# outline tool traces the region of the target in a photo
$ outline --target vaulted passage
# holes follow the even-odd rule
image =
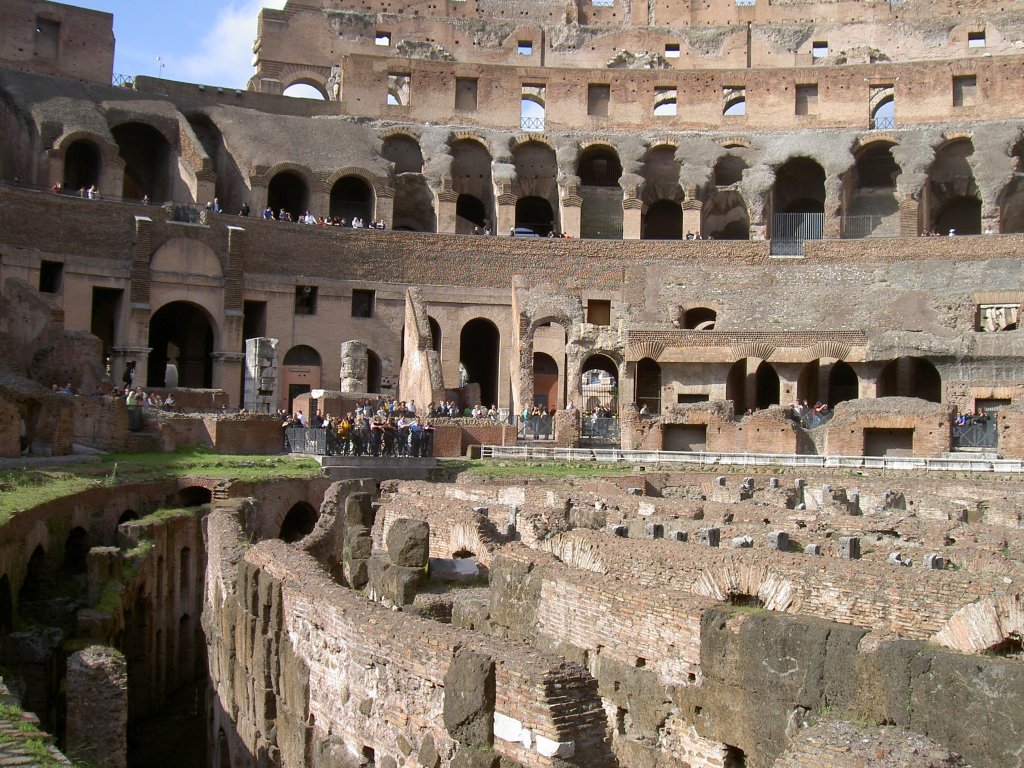
[[[279,534],[279,538],[288,543],[297,542],[312,532],[319,516],[315,509],[306,502],[300,502],[293,505],[283,520]]]
[[[500,335],[497,327],[489,319],[477,318],[467,323],[463,328],[460,335],[460,361],[467,378],[467,383],[478,384],[480,388],[480,403],[489,405],[498,403],[498,368]]]
[[[66,192],[71,192],[88,188],[99,183],[101,164],[100,153],[93,143],[85,140],[79,140],[72,143],[65,152],[63,180],[63,187]]]
[[[343,218],[350,222],[357,217],[363,220],[364,224],[369,224],[374,214],[373,190],[365,180],[355,176],[345,176],[338,180],[332,188],[330,196],[330,216]]]
[[[179,301],[165,305],[154,314],[150,322],[149,337],[150,352],[146,385],[152,387],[168,387],[167,379],[173,370],[177,375],[177,386],[195,388],[208,388],[212,386],[214,338],[212,325],[205,311],[193,304]]]
[[[123,187],[119,194],[128,199],[140,200],[147,196],[155,203],[173,200],[172,171],[174,160],[169,143],[162,133],[150,125],[130,122],[113,128],[112,133],[118,145],[120,156],[125,162]]]
[[[280,217],[282,211],[287,212],[293,221],[305,213],[309,205],[309,192],[306,182],[297,174],[287,171],[278,172],[271,180],[267,192],[267,205],[276,217]]]
[[[942,379],[936,367],[928,360],[918,357],[902,357],[889,362],[879,374],[877,389],[878,397],[894,396],[915,397],[937,403],[942,402]]]

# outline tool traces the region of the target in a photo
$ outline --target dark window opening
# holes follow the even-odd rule
[[[319,515],[313,507],[305,502],[298,502],[289,510],[282,523],[279,538],[287,543],[294,543],[304,538],[314,530]]]
[[[192,486],[178,490],[178,504],[182,507],[195,507],[210,503],[212,499],[212,493],[210,489],[200,486]]]
[[[296,286],[295,293],[294,311],[296,315],[314,315],[317,311],[317,307],[318,287],[306,285],[304,286]]]
[[[40,268],[39,282],[38,289],[40,293],[46,293],[55,294],[61,291],[64,264],[62,262],[42,261]]]
[[[358,289],[354,289],[352,293],[352,307],[351,316],[357,318],[371,318],[374,316],[375,304],[375,291],[371,290]]]
[[[609,112],[610,94],[610,85],[606,84],[588,84],[588,115],[602,117],[607,117]]]
[[[696,403],[709,402],[710,398],[709,394],[677,394],[677,404],[692,404]]]
[[[715,310],[704,307],[697,307],[686,310],[684,314],[683,323],[685,329],[700,330],[713,330],[717,319],[717,314]]]
[[[603,326],[608,326],[611,322],[611,300],[606,300],[590,299],[587,304],[587,322],[594,325]]]
[[[263,301],[245,301],[243,305],[243,350],[245,340],[255,338],[266,337],[267,302]]]
[[[59,57],[59,45],[61,25],[59,21],[37,17],[36,26],[35,55],[40,58],[55,59]]]
[[[99,183],[101,164],[100,153],[92,143],[87,141],[75,141],[67,149],[64,156],[64,168],[62,184],[65,192],[73,192],[88,188]]]
[[[638,407],[642,409],[645,405],[650,414],[659,414],[661,409],[661,367],[656,361],[645,357],[636,363],[636,402]]]
[[[474,78],[456,78],[455,105],[455,110],[472,111],[478,110],[478,81]]]
[[[267,191],[268,207],[274,216],[280,219],[282,212],[287,213],[294,222],[300,215],[304,215],[309,205],[309,192],[305,181],[293,172],[279,172],[271,180]]]
[[[764,603],[762,599],[757,596],[740,593],[730,593],[727,598],[728,605],[747,608],[764,608]]]
[[[467,322],[460,334],[460,363],[465,370],[467,383],[479,384],[480,391],[480,402],[490,405],[498,403],[498,388],[499,366],[500,334],[496,325],[488,319],[478,318]]]

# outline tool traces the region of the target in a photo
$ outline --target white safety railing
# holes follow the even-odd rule
[[[775,454],[687,452],[640,450],[626,450],[611,448],[550,448],[533,445],[499,446],[482,446],[481,453],[483,459],[563,460],[683,465],[700,467],[723,466],[777,466],[819,468],[900,470],[955,471],[994,473],[1024,473],[1024,460],[988,459],[968,456],[948,458],[861,456],[835,456]]]

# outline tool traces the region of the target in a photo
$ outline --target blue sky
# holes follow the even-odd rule
[[[116,40],[114,72],[118,74],[158,76],[161,72],[157,56],[163,60],[162,76],[170,79],[240,88],[245,86],[252,72],[252,46],[256,33],[258,12],[261,7],[282,8],[285,0],[175,0],[171,2],[152,0],[64,0],[66,4],[114,13],[114,32]]]

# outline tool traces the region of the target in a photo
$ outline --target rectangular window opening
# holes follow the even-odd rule
[[[591,0],[591,5],[594,7],[614,7],[614,0]]]
[[[59,21],[37,17],[36,26],[35,55],[40,58],[55,59],[59,57],[59,42],[61,25]]]
[[[456,78],[455,110],[472,111],[477,110],[478,102],[478,80],[474,78]]]
[[[664,54],[666,58],[680,58],[680,45],[677,43],[669,43],[665,45],[665,54]]]
[[[375,294],[375,290],[354,289],[352,293],[352,307],[351,316],[355,318],[371,318],[374,316]]]
[[[592,116],[607,117],[609,113],[610,93],[610,84],[588,84],[588,115]]]
[[[532,41],[527,41],[519,40],[517,46],[517,51],[518,55],[522,55],[527,56],[532,55],[533,51],[533,45]]]
[[[795,91],[795,115],[813,115],[818,113],[818,88],[817,84],[797,84]]]
[[[593,325],[604,326],[609,326],[611,323],[611,300],[604,300],[590,299],[587,304],[587,322]]]
[[[812,58],[826,58],[829,54],[829,46],[827,41],[814,41],[812,44]]]
[[[378,31],[375,36],[375,45],[380,46],[391,46],[391,34],[388,32]]]
[[[317,303],[318,289],[316,286],[304,285],[296,286],[295,292],[294,311],[295,315],[315,315],[317,311]]]
[[[969,48],[980,48],[986,46],[986,35],[985,31],[977,31],[973,32],[969,32],[967,42]]]
[[[965,75],[963,76],[954,76],[952,84],[953,88],[953,106],[958,107],[966,107],[975,105],[977,96],[977,80],[976,75]]]
[[[56,294],[61,292],[64,263],[61,262],[46,261],[41,261],[38,291],[42,293]]]

